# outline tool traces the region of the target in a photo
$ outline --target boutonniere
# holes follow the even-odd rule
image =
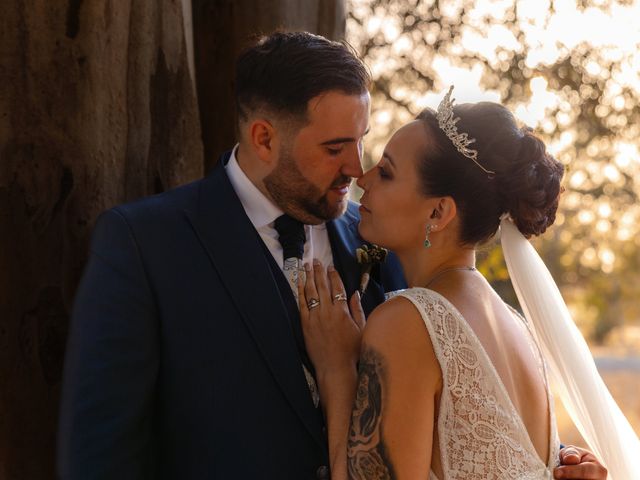
[[[357,262],[362,266],[359,287],[359,291],[361,296],[363,295],[368,285],[371,271],[374,265],[384,262],[388,253],[388,250],[382,247],[375,245],[369,245],[365,244],[356,249],[356,254]]]

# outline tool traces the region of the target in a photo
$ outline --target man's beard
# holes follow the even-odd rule
[[[328,197],[328,191],[322,192],[320,188],[310,182],[303,176],[290,152],[283,151],[276,168],[264,178],[265,187],[277,205],[287,214],[307,224],[318,224],[339,217],[345,212],[348,202],[346,196],[343,201],[330,203]],[[344,185],[350,182],[351,178],[340,174],[332,183],[331,188]]]

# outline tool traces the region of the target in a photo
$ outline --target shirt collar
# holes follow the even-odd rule
[[[248,217],[256,229],[269,225],[284,212],[260,191],[251,181],[246,175],[238,163],[236,155],[239,146],[237,143],[232,152],[230,158],[226,166],[226,172],[231,183]]]

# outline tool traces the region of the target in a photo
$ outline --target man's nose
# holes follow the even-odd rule
[[[351,150],[348,155],[342,169],[341,168],[341,173],[347,176],[354,178],[358,178],[362,177],[363,173],[360,151],[356,148]]]

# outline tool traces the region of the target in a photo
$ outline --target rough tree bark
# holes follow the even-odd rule
[[[0,16],[0,256],[0,479],[27,480],[54,478],[55,435],[63,353],[72,298],[84,264],[90,231],[99,212],[115,204],[160,191],[201,176],[203,157],[195,89],[188,62],[184,26],[190,29],[191,18],[183,19],[183,8],[190,14],[190,6],[171,0],[148,2],[97,0],[41,1],[34,0],[6,0]]]
[[[205,157],[205,169],[209,170],[223,151],[230,149],[235,143],[235,107],[233,100],[234,59],[253,35],[268,33],[279,28],[289,30],[306,30],[334,39],[343,39],[345,32],[346,5],[344,0],[215,0],[193,0],[193,15],[195,58],[199,106]]]
[[[344,37],[345,1],[335,0],[279,1],[213,0],[162,0],[151,2],[96,0],[41,1],[35,0],[6,0],[0,16],[0,236],[0,480],[34,480],[54,478],[55,435],[62,363],[72,297],[84,266],[90,233],[97,214],[112,205],[160,191],[202,176],[203,164],[212,165],[218,153],[234,143],[233,59],[251,33],[267,32],[279,27],[310,30],[332,38]],[[201,135],[194,74],[201,76],[198,82],[205,134]],[[202,138],[206,145],[206,163],[203,155]],[[191,37],[192,20],[197,33]]]

